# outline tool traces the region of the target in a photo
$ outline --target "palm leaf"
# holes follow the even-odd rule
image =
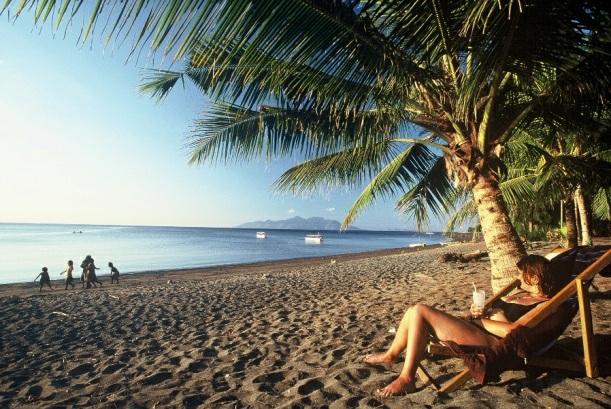
[[[443,157],[436,157],[434,162],[426,174],[422,175],[420,180],[400,198],[396,206],[397,210],[416,220],[417,228],[421,231],[428,223],[429,219],[428,210],[439,217],[449,212],[453,204],[450,199],[454,197],[454,188],[447,174],[445,165],[445,161]]]
[[[419,183],[423,176],[428,173],[432,163],[437,157],[423,145],[417,143],[408,147],[401,153],[397,155],[376,175],[371,179],[370,183],[366,186],[348,211],[342,223],[342,230],[351,225],[358,215],[375,201],[382,198],[404,191],[415,183]]]
[[[324,112],[316,112],[312,110],[265,106],[257,111],[234,105],[218,103],[214,105],[205,117],[196,121],[189,146],[191,150],[191,163],[242,160],[249,160],[262,155],[270,159],[300,152],[307,157],[325,155],[350,146],[368,145],[382,140],[396,130],[401,122],[394,112],[366,111],[344,115],[341,120]]]
[[[593,215],[599,219],[604,220],[611,221],[611,187],[599,188],[595,195],[592,203],[592,207]]]

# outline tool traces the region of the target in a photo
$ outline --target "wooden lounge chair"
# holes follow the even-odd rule
[[[564,303],[572,296],[577,295],[583,345],[583,357],[575,353],[570,354],[572,359],[560,359],[548,356],[546,349],[538,351],[524,361],[526,367],[531,366],[544,367],[556,369],[585,371],[586,376],[593,378],[598,376],[597,356],[593,343],[592,319],[588,286],[592,279],[600,272],[611,264],[611,249],[607,251],[556,294],[553,298],[539,305],[520,318],[516,323],[529,328],[534,328],[549,317]],[[427,372],[423,367],[419,366],[417,374],[425,384],[429,383],[440,393],[450,393],[460,388],[472,378],[469,369],[465,369],[443,385],[439,385]],[[490,308],[495,301],[507,295],[520,285],[520,280],[516,279],[497,294],[486,303],[486,308]],[[439,355],[454,356],[448,347],[434,343],[429,345],[428,352],[433,355]]]

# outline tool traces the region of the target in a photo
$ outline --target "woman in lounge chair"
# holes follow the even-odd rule
[[[383,397],[415,391],[415,375],[419,362],[423,359],[426,346],[432,336],[441,341],[451,341],[461,345],[490,347],[511,332],[516,326],[513,322],[542,302],[548,300],[558,289],[549,268],[549,261],[542,256],[530,255],[521,259],[517,265],[522,274],[522,280],[526,285],[523,291],[506,298],[507,302],[502,302],[499,309],[492,310],[486,315],[475,316],[475,308],[471,305],[471,317],[467,319],[458,318],[426,305],[418,304],[409,308],[403,316],[391,346],[386,352],[367,356],[364,361],[369,364],[380,364],[389,365],[393,363],[403,350],[405,350],[405,363],[399,376],[387,386],[376,391],[376,395]]]

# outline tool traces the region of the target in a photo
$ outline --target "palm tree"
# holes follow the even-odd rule
[[[604,1],[578,1],[418,0],[414,1],[298,0],[254,1],[250,0],[139,2],[97,1],[83,30],[83,39],[90,37],[98,21],[107,21],[102,29],[115,38],[133,30],[135,49],[146,43],[179,57],[190,55],[183,71],[157,71],[144,88],[161,98],[186,76],[217,103],[196,125],[192,161],[197,162],[244,160],[263,155],[271,158],[301,152],[308,161],[281,177],[279,186],[298,191],[339,184],[371,181],[353,208],[352,216],[377,197],[393,193],[403,193],[398,206],[422,217],[425,203],[443,211],[447,206],[447,194],[454,189],[473,192],[492,266],[492,281],[495,291],[516,276],[515,262],[526,253],[512,225],[499,188],[499,177],[504,173],[503,150],[517,129],[558,106],[587,104],[594,111],[608,103],[610,62],[604,50],[609,40],[609,15]],[[76,12],[66,12],[72,4],[77,9],[81,1],[23,0],[17,7],[36,5],[35,18],[43,22],[56,12],[56,27],[63,18],[69,21]]]
[[[521,233],[531,232],[533,222],[544,229],[557,228],[558,203],[562,202],[566,209],[564,216],[567,227],[567,247],[574,247],[578,245],[578,235],[579,225],[576,219],[577,192],[581,191],[584,200],[590,201],[591,196],[595,204],[595,216],[607,221],[611,217],[608,213],[608,187],[611,183],[611,147],[606,137],[608,133],[604,126],[598,131],[589,130],[584,127],[585,121],[581,122],[582,132],[587,132],[591,138],[585,138],[583,134],[560,137],[556,128],[540,121],[529,127],[528,132],[521,132],[508,143],[505,158],[507,169],[499,184],[513,223]],[[450,218],[447,229],[450,231],[467,220],[477,217],[477,212],[473,201],[470,197]],[[586,207],[583,218],[592,218],[592,212]],[[591,125],[597,128],[601,127],[599,123],[592,121]],[[582,245],[589,245],[582,241]]]

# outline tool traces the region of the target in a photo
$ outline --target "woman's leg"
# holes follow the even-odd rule
[[[407,342],[409,322],[409,318],[411,314],[411,310],[415,307],[410,307],[405,313],[396,331],[396,334],[391,345],[388,350],[383,353],[369,355],[365,358],[365,362],[371,364],[392,364],[403,350],[405,349]]]
[[[446,313],[424,305],[416,305],[408,310],[406,322],[408,327],[404,330],[406,337],[405,343],[397,343],[397,348],[405,344],[406,352],[405,362],[399,377],[377,393],[383,397],[406,392],[412,392],[415,388],[415,374],[418,364],[422,360],[427,343],[431,335],[435,336],[441,341],[452,341],[462,345],[476,345],[485,346],[489,345],[493,337],[467,321],[454,317]],[[395,341],[388,352],[392,351]]]

